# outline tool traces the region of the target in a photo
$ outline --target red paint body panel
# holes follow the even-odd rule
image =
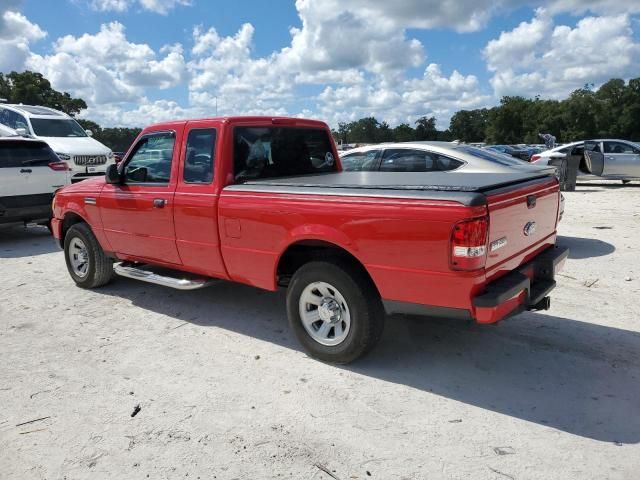
[[[83,182],[61,190],[56,197],[53,226],[55,238],[62,238],[62,221],[67,213],[78,214],[90,224],[103,248],[124,260],[148,262],[198,274],[237,281],[269,290],[277,289],[276,273],[280,257],[293,244],[311,241],[332,244],[345,250],[358,259],[371,276],[383,299],[416,304],[466,310],[480,323],[493,323],[517,309],[526,299],[522,292],[493,308],[474,308],[473,299],[484,291],[488,282],[498,279],[532,259],[555,243],[559,195],[558,182],[550,178],[490,194],[486,205],[470,207],[454,201],[351,196],[335,194],[269,193],[224,189],[233,183],[233,127],[296,123],[297,127],[327,128],[324,123],[309,120],[244,117],[208,119],[166,123],[146,128],[141,135],[152,131],[173,130],[176,136],[170,184],[166,185],[109,185],[98,179]],[[489,215],[489,244],[504,237],[508,241],[501,249],[487,252],[486,268],[470,271],[454,271],[450,265],[452,227],[459,221]],[[188,132],[194,128],[216,128],[214,180],[209,184],[190,184],[182,181]],[[537,231],[527,238],[522,232],[527,221],[536,222]],[[166,199],[166,208],[153,208],[153,199]],[[537,204],[532,209],[526,204],[529,195],[536,195]],[[85,205],[84,196],[97,197],[96,205]]]

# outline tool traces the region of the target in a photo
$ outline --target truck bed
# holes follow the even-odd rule
[[[486,203],[486,192],[549,177],[553,173],[554,169],[541,169],[533,171],[526,171],[504,174],[489,173],[437,172],[344,172],[268,179],[252,180],[239,184],[226,187],[225,190],[282,193],[298,193],[354,196],[387,196],[397,198],[422,198],[438,200],[453,200],[468,206],[482,205]]]

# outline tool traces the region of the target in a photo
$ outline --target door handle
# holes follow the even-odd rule
[[[32,173],[32,169],[24,168],[23,167],[20,171],[20,173]]]
[[[168,202],[164,199],[155,199],[154,198],[153,203],[154,208],[164,208],[164,207]]]

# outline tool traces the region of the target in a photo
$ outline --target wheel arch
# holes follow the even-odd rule
[[[61,236],[60,241],[61,245],[64,245],[65,236],[69,229],[74,225],[80,223],[85,223],[90,226],[89,222],[85,218],[79,214],[73,211],[69,211],[64,215],[62,223],[61,232]]]
[[[314,261],[322,261],[343,262],[348,264],[361,271],[370,281],[372,286],[378,291],[373,279],[367,270],[363,262],[353,253],[348,249],[338,244],[329,241],[310,238],[296,240],[288,245],[277,260],[275,276],[276,282],[279,286],[287,286],[291,278],[299,268],[308,263]]]

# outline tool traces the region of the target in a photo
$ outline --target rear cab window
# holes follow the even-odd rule
[[[337,166],[328,132],[322,128],[280,127],[235,127],[233,151],[235,182],[241,182],[256,179],[318,174],[337,171]]]

